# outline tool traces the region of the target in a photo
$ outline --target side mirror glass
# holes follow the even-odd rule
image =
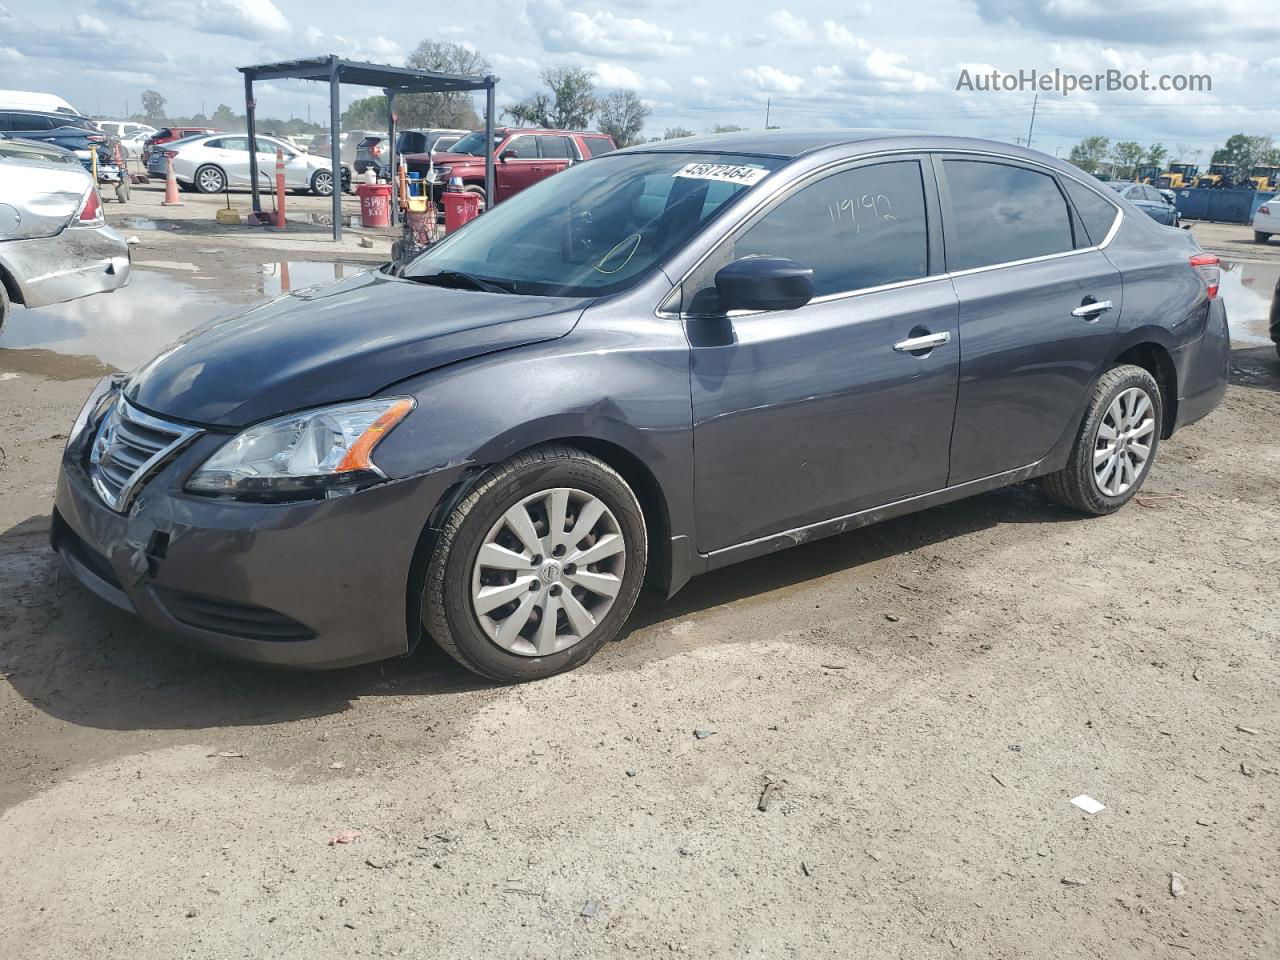
[[[807,304],[813,297],[813,269],[784,258],[765,256],[750,256],[732,262],[717,272],[714,281],[723,310],[792,310]]]
[[[500,162],[505,163],[510,159],[515,158],[516,155],[514,150],[504,150],[499,156]]]

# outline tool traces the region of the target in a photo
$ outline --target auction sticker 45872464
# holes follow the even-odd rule
[[[687,164],[672,175],[675,177],[719,181],[750,186],[762,179],[770,172],[766,169],[756,166],[698,162]]]

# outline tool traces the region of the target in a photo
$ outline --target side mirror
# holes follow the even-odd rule
[[[505,163],[510,159],[514,158],[516,155],[514,150],[505,150],[499,156],[499,160],[501,163]]]
[[[732,262],[716,273],[715,284],[723,310],[792,310],[807,304],[813,297],[813,270],[789,259],[766,256],[750,256]]]

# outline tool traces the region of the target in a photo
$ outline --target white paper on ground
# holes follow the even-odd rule
[[[1095,814],[1105,809],[1105,805],[1090,796],[1082,794],[1070,800],[1070,802],[1085,812],[1091,814]]]

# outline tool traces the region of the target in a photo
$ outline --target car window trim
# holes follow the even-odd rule
[[[844,157],[832,160],[805,174],[807,178],[849,163],[888,157],[922,155],[941,159],[947,156],[976,156],[997,158],[1040,168],[1053,176],[1068,178],[1099,195],[1104,196],[1077,176],[1053,166],[1033,159],[1016,157],[1002,153],[962,148],[908,148],[904,147],[861,155],[855,158]],[[1117,213],[1107,234],[1101,243],[1064,252],[956,271],[950,271],[857,292],[853,296],[879,292],[924,281],[961,276],[1105,250],[1114,239],[1126,217],[1124,209],[1105,195]],[[669,309],[668,305],[682,290],[684,284],[722,242],[761,209],[773,201],[774,195],[760,200],[742,213],[737,221],[727,227],[720,240],[715,243],[674,283],[671,291],[660,299],[654,310],[655,318],[681,320],[692,317],[679,309]],[[942,239],[945,266],[945,235]],[[776,172],[787,169],[785,165]]]

